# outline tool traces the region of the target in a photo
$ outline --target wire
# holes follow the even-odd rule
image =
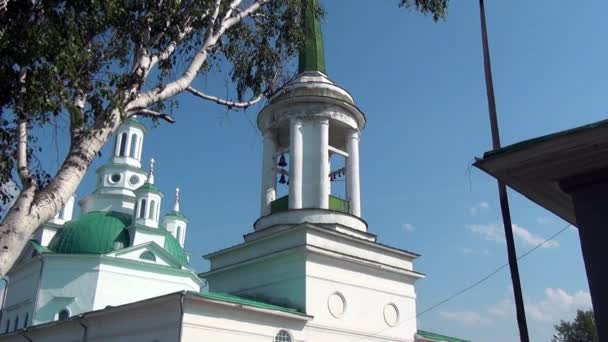
[[[419,317],[426,313],[431,311],[444,304],[463,294],[485,282],[508,266],[507,262],[472,284],[458,291],[442,300],[441,300],[418,313],[414,317],[401,321],[397,325],[382,330],[370,336],[376,336],[390,329],[397,327],[406,322],[410,321]],[[517,260],[521,260],[533,252],[558,236],[571,226],[571,224],[567,224],[566,226],[545,240],[529,250],[517,257]],[[364,336],[364,338],[351,340],[352,341],[357,341],[369,338]]]

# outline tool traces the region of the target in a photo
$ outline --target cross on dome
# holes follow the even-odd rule
[[[152,184],[154,184],[154,171],[155,159],[153,158],[151,158],[150,163],[150,168],[149,170],[147,183]]]
[[[180,211],[179,204],[179,194],[180,190],[178,186],[175,191],[175,201],[173,209],[175,212],[179,212]]]

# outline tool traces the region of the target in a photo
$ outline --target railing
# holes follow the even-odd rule
[[[330,195],[329,198],[329,210],[337,211],[346,213],[350,213],[350,208],[349,201]],[[282,197],[277,199],[270,204],[271,208],[271,213],[275,213],[289,210],[289,202],[288,195]]]

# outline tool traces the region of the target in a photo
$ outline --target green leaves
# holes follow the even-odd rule
[[[448,6],[449,0],[400,0],[399,6],[412,9],[412,8],[424,14],[432,15],[434,21],[438,21],[440,19],[444,19],[447,15]]]
[[[555,326],[557,332],[552,339],[552,342],[598,342],[599,340],[596,329],[594,319],[593,311],[590,310],[586,311],[578,310],[576,318],[571,322],[561,321],[560,324]]]

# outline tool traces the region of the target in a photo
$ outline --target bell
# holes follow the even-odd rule
[[[278,166],[283,167],[287,166],[287,165],[284,155],[282,154],[278,163]]]
[[[286,184],[286,181],[285,176],[286,175],[282,174],[279,181],[280,184]]]

